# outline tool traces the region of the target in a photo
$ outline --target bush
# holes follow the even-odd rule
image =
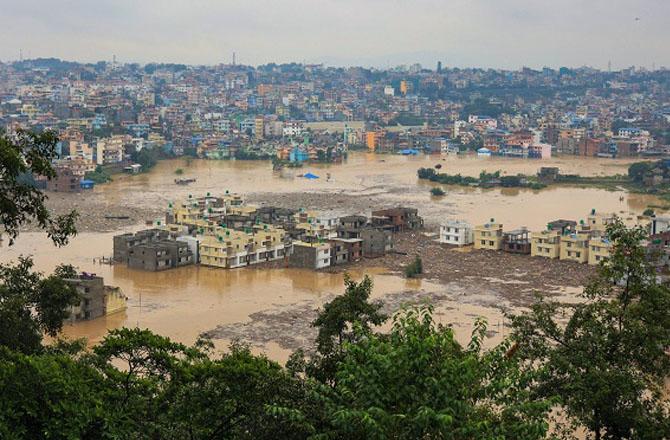
[[[182,168],[178,168],[175,170],[175,174],[178,175],[182,175],[184,172]]]
[[[654,216],[655,214],[654,210],[652,208],[648,208],[644,210],[643,215],[646,216]]]
[[[443,196],[446,194],[445,191],[438,187],[433,187],[432,189],[431,187],[430,193],[434,196]]]
[[[414,278],[423,273],[422,259],[417,255],[412,263],[408,264],[405,268],[405,276],[408,278]]]

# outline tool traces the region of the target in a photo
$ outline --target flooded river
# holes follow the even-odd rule
[[[495,218],[511,228],[524,225],[537,230],[556,217],[581,219],[593,208],[606,212],[638,213],[659,201],[652,197],[591,188],[554,187],[539,191],[508,189],[447,188],[447,196],[437,199],[429,195],[430,183],[417,181],[417,168],[442,164],[442,172],[476,176],[482,171],[502,170],[506,174],[533,174],[542,166],[558,166],[562,172],[592,176],[625,173],[629,162],[607,159],[562,158],[542,161],[492,158],[423,156],[409,157],[352,153],[345,164],[312,165],[273,173],[269,161],[226,161],[176,160],[162,161],[150,172],[134,176],[120,176],[110,183],[78,197],[78,208],[84,218],[94,209],[120,214],[129,206],[162,209],[169,203],[192,194],[235,192],[247,195],[252,202],[320,208],[341,213],[366,212],[375,207],[405,204],[417,207],[431,225],[450,217],[460,218],[476,223]],[[92,259],[112,255],[112,235],[141,228],[136,225],[111,232],[86,232],[79,235],[66,248],[55,248],[41,233],[23,233],[12,248],[0,247],[0,263],[14,260],[20,255],[33,255],[39,270],[49,272],[59,263],[71,263],[83,270],[104,276],[106,284],[120,286],[129,298],[127,311],[109,317],[67,326],[63,332],[68,336],[89,338],[92,343],[99,341],[109,329],[124,326],[145,327],[190,345],[203,332],[213,332],[217,348],[224,348],[234,336],[253,342],[255,349],[283,362],[292,350],[314,338],[309,325],[317,308],[343,290],[342,275],[294,269],[254,269],[220,270],[201,267],[189,267],[157,273],[130,270],[122,265],[98,265]],[[384,299],[392,311],[405,302],[435,301],[440,322],[453,324],[460,339],[465,340],[470,333],[472,321],[479,315],[487,316],[491,325],[491,343],[498,342],[504,333],[500,301],[494,292],[469,292],[466,286],[405,279],[381,268],[365,270],[375,278],[374,298]],[[184,169],[182,177],[195,177],[198,181],[188,186],[174,185],[176,168]],[[308,180],[297,176],[308,171],[318,175],[320,179]],[[96,200],[95,208],[87,209],[86,200]],[[359,279],[364,273],[353,271],[352,276]]]
[[[532,229],[542,228],[548,221],[559,217],[581,219],[591,210],[622,213],[639,213],[649,206],[663,204],[653,196],[630,194],[623,190],[609,191],[605,189],[556,186],[541,190],[502,188],[485,189],[453,186],[444,187],[448,195],[437,198],[430,195],[431,182],[419,181],[416,173],[419,168],[442,164],[441,172],[474,176],[485,170],[490,172],[501,170],[503,174],[535,174],[541,166],[557,166],[561,172],[586,176],[625,174],[630,160],[567,157],[543,160],[500,158],[479,158],[475,156],[413,156],[381,155],[353,152],[345,164],[319,164],[273,172],[269,161],[225,161],[181,160],[162,161],[152,172],[136,176],[120,176],[113,183],[96,188],[96,197],[102,197],[109,205],[166,206],[169,202],[185,198],[189,194],[220,193],[226,190],[246,195],[255,203],[283,204],[287,206],[332,210],[338,213],[368,212],[375,208],[403,203],[417,207],[429,224],[437,224],[449,217],[464,219],[472,223],[481,223],[492,217],[510,227],[527,226]],[[195,177],[198,181],[188,186],[174,185],[175,172],[179,167],[184,170],[183,177]],[[309,180],[298,176],[308,172],[318,175],[319,179]]]

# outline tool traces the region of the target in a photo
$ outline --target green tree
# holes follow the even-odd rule
[[[64,281],[63,276],[71,273],[73,268],[69,266],[62,266],[56,269],[55,274],[45,278],[40,273],[32,271],[33,265],[32,259],[21,257],[15,265],[0,265],[0,345],[25,353],[32,353],[39,352],[42,348],[42,335],[45,333],[51,336],[56,336],[62,327],[63,321],[69,314],[68,308],[78,304],[80,300],[79,294],[74,287]]]
[[[56,146],[58,140],[55,133],[48,131],[39,134],[18,129],[12,135],[0,130],[0,222],[2,226],[0,233],[5,232],[10,238],[10,245],[13,244],[22,226],[34,221],[46,232],[56,245],[60,246],[66,244],[69,238],[76,234],[75,223],[77,215],[74,210],[65,215],[53,217],[45,204],[47,196],[21,177],[27,174],[45,177],[51,179],[55,177],[56,173],[50,162],[57,157]]]
[[[383,305],[377,302],[373,303],[369,301],[373,284],[371,278],[366,275],[361,282],[357,283],[345,274],[344,280],[345,286],[345,293],[337,297],[325,305],[311,325],[318,328],[316,343],[317,354],[308,365],[307,372],[313,377],[324,383],[330,383],[334,382],[337,365],[342,356],[342,347],[345,342],[355,342],[357,334],[353,330],[355,324],[368,331],[373,325],[381,325],[388,317],[379,311]]]
[[[404,271],[407,278],[413,278],[423,273],[423,268],[422,259],[417,255],[414,260],[405,267]]]
[[[374,334],[358,326],[356,342],[345,344],[344,357],[338,366],[334,397],[328,402],[328,413],[338,438],[386,438],[409,439],[423,438],[462,439],[543,439],[548,428],[545,418],[552,402],[540,398],[532,399],[526,388],[532,376],[522,371],[508,341],[489,351],[483,351],[481,347],[486,331],[486,323],[481,320],[477,321],[468,347],[463,347],[455,340],[452,328],[433,323],[431,308],[424,307],[396,314],[390,335]]]
[[[101,398],[100,385],[103,379],[94,369],[67,354],[44,353],[37,355],[27,355],[0,347],[0,434],[0,438],[11,440],[36,439],[97,439],[104,438],[104,410]]]
[[[647,162],[637,162],[630,165],[628,169],[628,175],[630,179],[637,183],[641,183],[646,173],[653,168],[653,163]]]
[[[541,366],[537,381],[536,392],[542,396],[558,396],[564,410],[572,425],[585,427],[594,439],[660,439],[670,437],[670,408],[663,382],[670,374],[670,358],[667,351],[670,346],[670,291],[667,286],[658,284],[653,270],[647,261],[647,252],[640,242],[648,236],[643,228],[627,229],[619,219],[607,227],[607,236],[613,244],[610,258],[599,266],[599,275],[584,289],[584,303],[568,306],[553,302],[541,301],[534,305],[529,313],[514,317],[513,324],[520,350],[532,364]]]

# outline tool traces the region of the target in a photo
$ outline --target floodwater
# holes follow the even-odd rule
[[[15,260],[21,255],[33,255],[37,270],[48,273],[59,263],[70,263],[82,270],[104,277],[106,284],[119,286],[129,298],[127,310],[107,317],[66,325],[63,332],[66,337],[86,337],[92,345],[100,341],[108,330],[125,326],[145,328],[187,344],[192,344],[201,333],[226,325],[228,334],[236,334],[235,328],[246,328],[239,336],[244,341],[251,342],[255,352],[265,352],[269,357],[284,362],[297,345],[312,341],[315,336],[309,326],[317,309],[334,296],[343,292],[343,275],[299,269],[260,269],[248,268],[229,270],[192,266],[160,272],[147,272],[129,269],[123,265],[100,264],[92,260],[112,252],[112,233],[80,234],[66,247],[58,248],[52,245],[42,233],[22,233],[13,247],[0,247],[0,264]],[[463,302],[455,291],[425,280],[408,280],[380,269],[368,269],[367,273],[374,279],[373,298],[385,300],[394,310],[407,302],[418,304],[437,298],[436,316],[442,323],[452,323],[459,338],[466,342],[476,316],[487,316],[492,324],[492,343],[499,341],[503,334],[499,331],[503,317],[501,312],[477,301]],[[249,318],[255,313],[272,316],[279,312],[278,319],[272,325]],[[231,338],[224,337],[214,340],[217,349],[225,349]],[[355,279],[361,279],[364,273],[353,269],[349,274]],[[256,339],[247,335],[266,332]]]
[[[560,158],[545,160],[464,157],[419,156],[413,157],[352,153],[345,164],[313,165],[273,173],[269,161],[211,161],[178,159],[160,162],[151,172],[133,176],[120,176],[112,183],[96,187],[92,196],[103,199],[112,213],[128,205],[161,207],[192,194],[232,192],[267,195],[267,203],[281,204],[285,197],[301,200],[305,195],[322,196],[323,203],[331,202],[335,196],[348,196],[352,206],[343,205],[342,212],[364,212],[381,205],[405,204],[417,207],[429,223],[435,224],[447,218],[461,218],[476,224],[494,218],[510,228],[524,225],[537,230],[555,218],[583,218],[591,209],[628,214],[639,213],[649,205],[662,203],[653,197],[592,188],[554,187],[539,191],[512,189],[484,189],[447,186],[447,196],[439,198],[431,197],[428,191],[432,184],[417,180],[416,169],[442,164],[441,172],[477,176],[483,169],[491,172],[499,169],[508,174],[533,174],[542,166],[558,166],[562,172],[589,176],[625,173],[630,161],[583,158]],[[63,332],[69,337],[88,337],[91,344],[99,341],[109,329],[127,326],[145,327],[189,345],[203,332],[217,330],[221,338],[215,341],[218,348],[224,348],[234,336],[253,342],[256,352],[265,352],[273,359],[284,361],[296,344],[314,338],[309,325],[317,308],[343,290],[343,275],[293,269],[252,269],[224,270],[193,266],[156,273],[131,270],[122,265],[111,266],[94,263],[93,259],[112,255],[112,235],[141,228],[136,226],[111,233],[81,233],[65,248],[57,248],[41,233],[23,233],[12,248],[0,247],[0,263],[15,260],[20,255],[33,255],[38,270],[49,272],[59,263],[71,263],[83,270],[104,276],[106,284],[119,286],[129,298],[127,311],[104,318],[67,326]],[[367,271],[374,277],[374,298],[383,299],[393,311],[406,302],[436,301],[436,316],[440,322],[453,325],[458,338],[466,342],[476,316],[486,316],[490,324],[491,343],[498,342],[504,334],[504,322],[500,308],[506,305],[494,292],[468,292],[467,286],[437,284],[423,280],[406,280],[381,268]],[[188,186],[174,185],[175,177],[197,177],[197,182]],[[320,179],[308,180],[297,176],[308,171],[320,175]],[[354,269],[350,275],[359,280],[364,274]],[[177,167],[185,170],[181,176],[174,174]]]
[[[419,180],[416,173],[419,168],[442,164],[441,172],[474,176],[485,170],[490,172],[501,170],[503,174],[534,174],[543,166],[557,166],[563,173],[587,176],[625,174],[631,160],[565,157],[542,160],[502,158],[479,158],[473,155],[457,156],[424,155],[414,156],[382,155],[353,152],[345,164],[317,164],[273,173],[269,161],[233,161],[175,160],[163,161],[151,172],[135,176],[121,176],[110,184],[98,187],[94,190],[111,205],[120,204],[166,206],[169,202],[186,198],[189,194],[222,193],[227,190],[245,195],[262,194],[266,203],[282,203],[274,198],[275,193],[299,201],[302,194],[320,194],[326,207],[335,195],[358,198],[350,207],[346,200],[337,213],[367,213],[376,207],[403,204],[408,204],[418,208],[429,224],[438,224],[447,218],[458,218],[477,224],[493,218],[511,228],[522,226],[537,230],[556,218],[583,219],[592,208],[602,212],[614,212],[625,216],[639,213],[651,205],[666,205],[654,196],[628,193],[622,189],[613,191],[595,188],[555,186],[541,190],[510,188],[496,188],[488,189],[454,186],[443,186],[447,193],[444,197],[431,197],[429,190],[435,183]],[[198,181],[188,186],[174,185],[175,172],[179,168],[183,169],[182,177],[195,177]],[[308,172],[318,175],[320,179],[310,180],[298,176]],[[320,206],[304,206],[317,210]]]

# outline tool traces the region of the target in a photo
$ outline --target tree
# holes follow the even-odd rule
[[[88,439],[111,438],[103,436],[104,422],[100,388],[102,377],[92,368],[67,354],[43,353],[39,355],[27,355],[0,347],[0,434],[0,438],[9,440],[30,439]]]
[[[667,286],[658,284],[641,243],[648,234],[641,228],[628,229],[618,220],[607,227],[606,235],[613,244],[610,258],[600,265],[598,275],[584,290],[584,302],[568,307],[554,302],[540,301],[534,305],[529,313],[514,317],[513,322],[515,337],[525,358],[534,365],[542,365],[535,390],[541,396],[558,396],[565,413],[573,426],[578,425],[587,429],[595,439],[658,439],[670,437],[670,406],[664,391],[664,381],[670,374],[670,358],[667,351],[670,346],[670,291]],[[570,318],[563,325],[567,313]]]
[[[433,323],[431,307],[403,311],[395,316],[390,336],[375,334],[357,326],[355,342],[344,344],[344,356],[338,367],[334,396],[328,403],[328,413],[338,438],[395,438],[404,439],[425,438],[464,439],[539,439],[544,438],[548,428],[545,418],[552,402],[541,398],[533,399],[528,395],[526,386],[531,376],[521,369],[508,341],[487,352],[480,348],[486,332],[486,323],[481,320],[477,321],[468,347],[463,347],[455,340],[452,328]]]
[[[630,165],[628,169],[628,175],[631,180],[636,183],[642,183],[644,176],[647,172],[653,168],[653,163],[647,162],[637,162]]]
[[[56,245],[61,246],[67,243],[69,238],[76,234],[75,223],[77,216],[75,210],[61,216],[53,217],[45,205],[47,197],[43,192],[26,182],[21,176],[28,174],[45,177],[49,179],[56,177],[56,173],[50,162],[57,157],[56,146],[58,140],[55,133],[48,131],[39,134],[17,129],[12,135],[0,130],[0,222],[4,231],[10,238],[10,245],[13,244],[22,226],[33,221],[37,222],[40,228],[44,229]]]
[[[423,273],[422,259],[417,255],[413,261],[405,267],[405,276],[408,278],[413,278]]]
[[[21,257],[15,265],[0,265],[0,345],[24,353],[32,353],[39,352],[42,348],[41,341],[44,333],[55,337],[62,327],[63,321],[69,314],[69,307],[79,304],[80,298],[76,289],[66,282],[63,277],[71,275],[72,266],[60,266],[52,276],[44,277],[40,273],[32,271],[33,263],[31,259]]]
[[[317,343],[317,354],[307,367],[308,374],[324,383],[331,383],[335,378],[335,371],[342,354],[342,345],[346,342],[353,342],[357,339],[352,327],[356,325],[368,330],[374,325],[381,325],[388,317],[379,311],[383,304],[369,302],[373,284],[371,278],[366,275],[361,282],[357,283],[345,274],[344,280],[345,286],[345,293],[337,297],[325,305],[311,325],[318,328]]]

